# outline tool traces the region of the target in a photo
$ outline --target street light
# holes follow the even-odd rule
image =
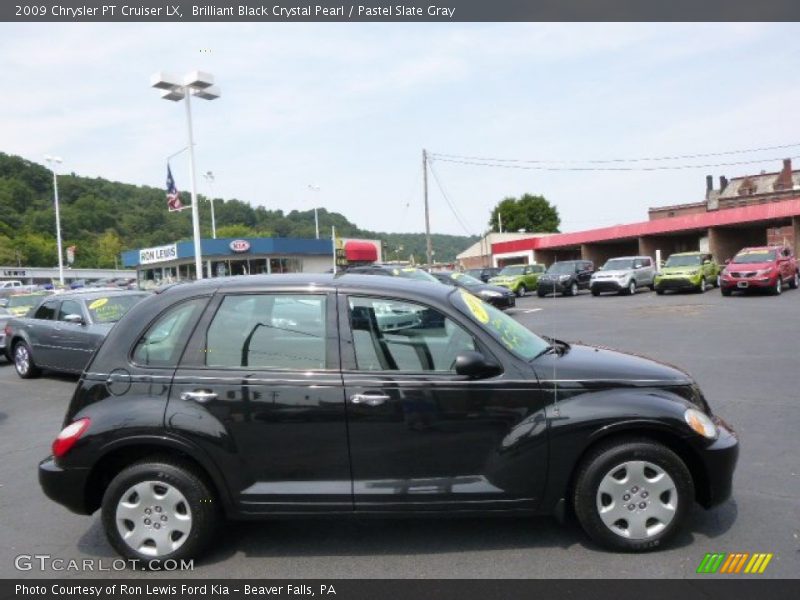
[[[63,260],[62,253],[62,245],[60,221],[59,203],[56,168],[53,163],[60,164],[63,162],[61,158],[48,155],[45,155],[45,161],[49,164],[53,174],[54,188],[54,199],[56,223],[57,243],[59,274],[59,281],[60,285],[64,286]]]
[[[215,213],[214,211],[213,184],[215,180],[214,175],[212,171],[206,171],[203,176],[208,181],[211,192],[210,200],[211,210],[212,234],[213,239],[216,239]]]
[[[314,212],[316,237],[316,239],[319,239],[319,231],[318,210],[315,201]],[[308,189],[314,192],[319,192],[321,188],[319,185],[309,184]]]
[[[176,77],[163,72],[158,72],[151,76],[151,86],[161,90],[162,99],[177,101],[185,99],[190,167],[192,210],[192,217],[196,276],[198,280],[203,278],[201,241],[200,240],[199,215],[197,198],[195,168],[194,148],[190,99],[192,95],[202,99],[211,100],[221,97],[219,87],[213,85],[214,81],[213,75],[199,71],[193,71],[185,76],[182,83],[178,81]]]

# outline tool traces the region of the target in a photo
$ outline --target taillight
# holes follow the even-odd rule
[[[88,428],[91,422],[89,418],[82,418],[70,424],[62,430],[52,444],[52,453],[57,458],[62,457],[69,451]]]

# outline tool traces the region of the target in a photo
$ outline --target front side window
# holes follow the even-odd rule
[[[141,337],[134,348],[132,355],[133,360],[136,364],[161,367],[170,366],[176,366],[190,333],[206,302],[207,298],[198,298],[177,304],[169,309],[158,318]]]
[[[326,369],[326,296],[305,294],[250,294],[228,296],[224,298],[208,329],[206,340],[206,365],[212,367],[233,368]]]
[[[65,321],[68,315],[75,315],[82,316],[82,310],[80,305],[77,301],[71,300],[64,300],[61,304],[58,315],[58,321]]]
[[[449,372],[454,372],[454,363],[458,354],[464,351],[477,349],[474,340],[462,327],[436,310],[420,304],[404,301],[372,298],[350,297],[349,302],[351,330],[353,334],[357,368],[364,371]]]

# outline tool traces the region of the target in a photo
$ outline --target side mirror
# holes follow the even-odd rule
[[[725,262],[726,266],[728,264],[730,264],[731,260],[732,259],[726,259]]]
[[[711,261],[709,260],[704,260],[703,263],[704,265],[709,264],[711,264]]]
[[[602,271],[604,267],[600,266],[602,267],[598,267],[597,270],[598,271]]]
[[[475,379],[488,378],[502,373],[502,368],[496,363],[487,359],[484,355],[475,351],[464,351],[457,355],[455,361],[455,370],[458,375],[463,375]]]
[[[83,324],[84,322],[83,318],[81,315],[75,314],[69,314],[65,316],[63,320],[70,323],[77,324]]]

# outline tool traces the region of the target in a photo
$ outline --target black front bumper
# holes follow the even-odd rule
[[[64,506],[73,512],[84,515],[91,514],[86,508],[86,484],[89,474],[89,468],[73,468],[63,469],[56,464],[53,455],[49,457],[40,462],[38,469],[39,481],[41,488],[50,499]]]
[[[655,290],[666,290],[681,291],[696,290],[698,286],[688,279],[678,278],[671,278],[667,279],[661,279],[655,285]]]
[[[723,421],[715,417],[714,420],[719,431],[719,437],[698,453],[702,463],[705,476],[705,482],[696,482],[697,501],[705,508],[710,508],[724,502],[731,496],[733,476],[739,455],[739,443],[735,432]]]
[[[563,282],[559,281],[542,281],[540,280],[537,287],[537,292],[541,294],[566,293],[570,289],[572,281],[570,279]]]
[[[591,283],[590,287],[591,291],[608,292],[619,292],[628,287],[623,287],[617,280],[610,280],[596,280]]]
[[[512,294],[508,296],[492,297],[488,297],[484,298],[487,302],[496,307],[502,309],[511,308],[515,306],[516,302],[516,296]]]

